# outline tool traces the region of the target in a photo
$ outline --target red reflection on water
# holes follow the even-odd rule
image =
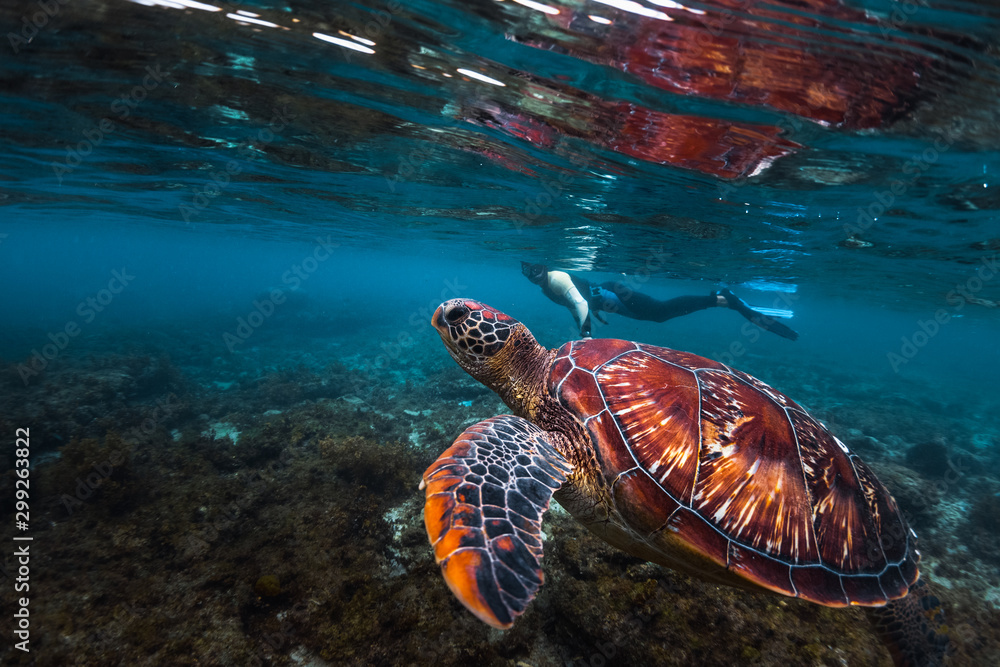
[[[928,59],[905,49],[902,40],[885,37],[874,18],[834,0],[723,0],[689,9],[660,6],[653,8],[673,20],[651,18],[590,2],[577,8],[561,6],[559,15],[533,13],[519,41],[542,49],[553,50],[629,73],[649,85],[675,94],[777,109],[820,124],[851,129],[878,128],[908,112],[916,98],[921,71]],[[562,135],[583,139],[596,146],[649,162],[672,165],[727,179],[753,176],[802,146],[782,136],[785,128],[689,114],[669,113],[626,102],[606,100],[561,83],[528,78],[515,108],[492,101],[468,101],[461,111],[467,120],[499,129],[536,145],[552,148]],[[593,12],[613,20],[612,25],[601,25],[587,18]]]
[[[532,82],[525,86],[519,108],[511,108],[492,99],[473,99],[461,108],[459,116],[470,122],[499,130],[542,148],[556,149],[561,138],[567,136],[585,140],[594,147],[613,151],[648,162],[672,165],[730,179],[753,175],[766,168],[774,160],[799,148],[798,144],[781,137],[781,128],[696,116],[661,112],[630,103],[606,101],[565,86]],[[515,171],[522,171],[516,163],[493,151],[492,157],[497,163]],[[543,104],[536,101],[559,99],[560,104]]]
[[[534,45],[549,49],[556,45],[575,57],[623,70],[652,86],[676,93],[783,110],[820,123],[855,129],[880,127],[885,121],[899,117],[912,104],[925,59],[906,50],[902,40],[888,40],[881,24],[864,12],[833,0],[716,0],[709,5],[697,4],[697,13],[684,9],[656,7],[672,21],[649,18],[599,5],[587,4],[592,13],[595,6],[615,22],[602,31],[583,13],[567,9],[546,19],[564,30],[544,35],[553,41]],[[575,39],[576,31],[585,29],[591,39]]]

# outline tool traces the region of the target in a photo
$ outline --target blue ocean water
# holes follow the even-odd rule
[[[439,302],[475,298],[520,320],[550,349],[580,337],[573,315],[521,275],[521,261],[544,264],[596,283],[616,281],[661,300],[729,288],[752,306],[790,311],[796,342],[763,331],[729,308],[712,308],[659,323],[607,314],[592,333],[693,352],[759,377],[806,407],[873,468],[920,537],[921,573],[943,603],[952,645],[950,665],[1000,662],[1000,477],[1000,321],[1000,122],[1000,8],[994,3],[941,2],[526,0],[213,3],[178,0],[5,2],[0,87],[0,361],[0,429],[13,444],[17,429],[30,429],[30,528],[18,530],[15,446],[9,447],[0,503],[10,535],[31,535],[30,589],[15,589],[16,561],[3,561],[3,586],[30,597],[30,622],[1,649],[5,663],[46,664],[736,664],[839,664],[891,664],[861,613],[710,585],[616,552],[558,509],[546,515],[545,586],[514,630],[498,634],[469,614],[444,586],[424,530],[419,475],[468,425],[509,410],[456,366],[430,322]]]

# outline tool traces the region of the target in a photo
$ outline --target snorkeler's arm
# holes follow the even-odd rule
[[[590,315],[588,303],[574,284],[572,279],[567,273],[559,271],[551,271],[548,275],[548,286],[552,292],[561,297],[563,302],[573,313],[574,317],[581,328],[581,336],[590,337]]]

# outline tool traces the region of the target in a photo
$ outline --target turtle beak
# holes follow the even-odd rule
[[[456,336],[455,326],[464,321],[470,312],[469,301],[461,299],[453,299],[443,303],[437,308],[432,316],[432,324],[453,357],[458,353],[458,343]]]
[[[446,320],[446,315],[452,310],[453,306],[452,302],[448,301],[441,304],[435,311],[431,319],[432,326],[436,329],[449,351],[455,352],[456,347],[456,341],[452,339],[452,334]]]
[[[482,308],[477,303],[464,299],[453,299],[444,302],[436,309],[432,317],[432,325],[443,335],[449,332],[449,324],[455,325],[464,320],[467,315],[471,312],[470,303],[473,307]]]
[[[431,318],[432,324],[439,332],[443,332],[446,328],[444,320],[444,312],[443,308],[445,304],[441,304],[435,311]]]

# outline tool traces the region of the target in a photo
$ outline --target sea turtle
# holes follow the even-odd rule
[[[431,319],[452,357],[470,374],[498,394],[514,414],[487,419],[468,428],[425,472],[420,487],[426,491],[425,527],[450,591],[477,617],[496,628],[509,628],[532,600],[543,581],[541,518],[553,497],[592,532],[629,554],[721,584],[795,597],[831,607],[858,605],[876,609],[875,622],[899,665],[931,665],[942,659],[947,642],[935,629],[941,625],[940,604],[919,581],[917,543],[890,494],[857,456],[791,399],[753,377],[695,354],[615,339],[572,341],[553,351],[540,346],[523,323],[472,299],[452,299],[439,306]]]

